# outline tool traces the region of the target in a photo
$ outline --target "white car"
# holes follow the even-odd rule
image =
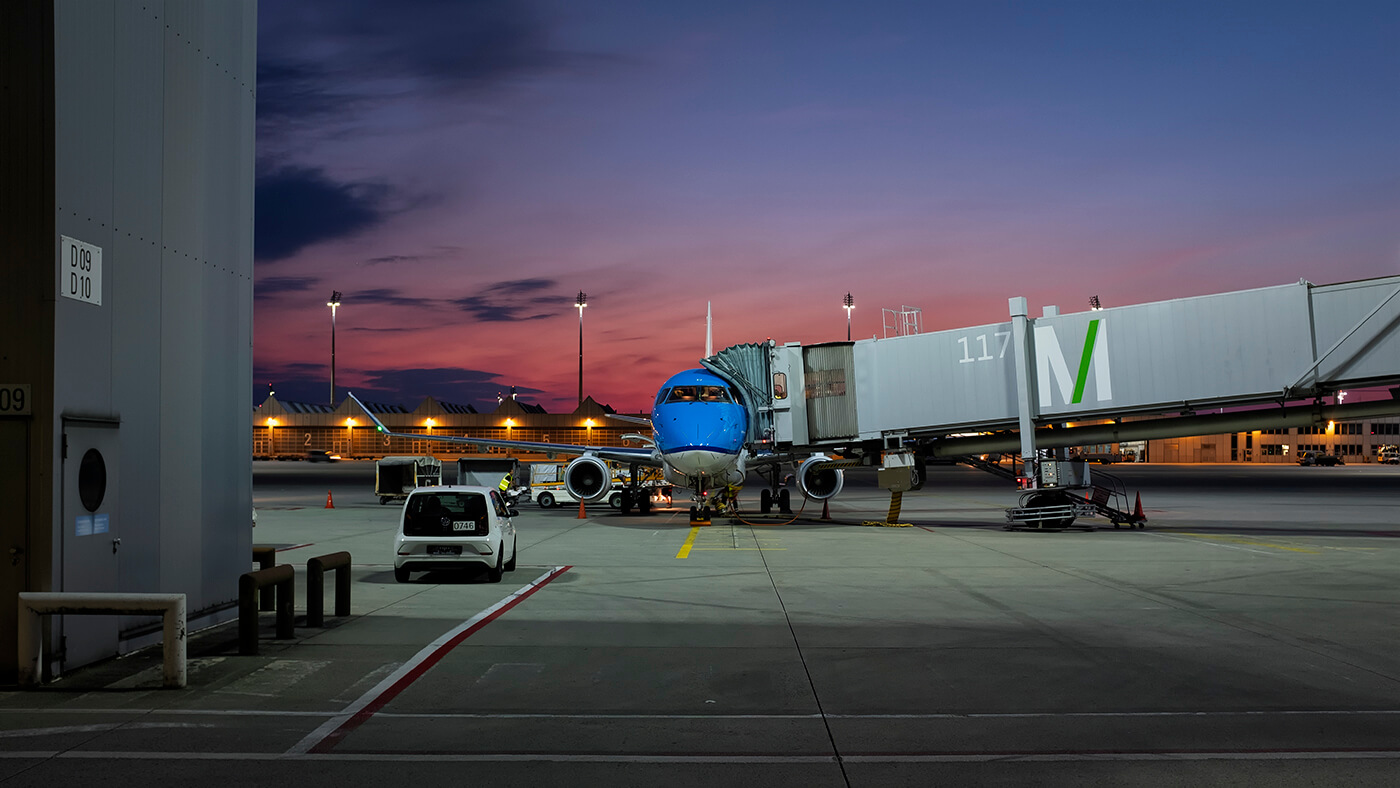
[[[412,571],[421,571],[485,567],[489,582],[499,582],[504,572],[515,570],[517,561],[517,534],[511,518],[518,515],[496,489],[476,486],[419,487],[410,494],[403,508],[395,542],[394,576],[397,582],[408,582]]]

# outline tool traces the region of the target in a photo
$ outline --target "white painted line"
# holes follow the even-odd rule
[[[446,754],[434,753],[393,754],[385,753],[312,753],[291,755],[274,753],[145,752],[68,750],[64,751],[24,751],[0,752],[0,760],[36,759],[199,761],[252,761],[256,762],[301,761],[410,763],[548,762],[565,763],[696,764],[762,764],[835,763],[837,756],[822,754],[790,755],[707,754],[677,754],[657,755],[639,754],[505,753]],[[1361,760],[1400,759],[1400,750],[1347,751],[1343,750],[1259,750],[1249,751],[1067,752],[1005,752],[926,754],[842,754],[841,760],[854,763],[1054,762],[1197,761]]]
[[[1272,710],[1125,712],[991,712],[859,714],[826,714],[827,719],[859,720],[936,719],[1034,719],[1187,717],[1204,718],[1312,716],[1400,716],[1400,709],[1345,710]],[[665,721],[672,720],[802,720],[823,718],[820,713],[753,714],[509,713],[397,713],[380,711],[375,717],[390,719],[453,719],[634,720]],[[344,715],[347,711],[285,711],[281,710],[128,708],[99,709],[58,708],[51,709],[0,709],[0,714],[45,715],[213,716],[276,717],[294,716],[328,718]]]
[[[123,722],[40,728],[20,729],[0,732],[0,738],[32,737],[81,733],[106,732],[118,729],[127,730],[214,728],[218,726],[206,723],[156,722]]]
[[[571,567],[554,567],[530,583],[437,638],[359,698],[320,726],[287,751],[288,755],[306,754],[317,748],[329,747],[374,713],[414,680],[478,626],[485,623],[521,601]]]
[[[1187,542],[1193,544],[1247,552],[1281,558],[1284,554],[1278,551],[1257,550],[1238,545],[1226,544],[1207,539],[1193,538],[1162,533],[1150,533],[1149,535],[1161,538]]]

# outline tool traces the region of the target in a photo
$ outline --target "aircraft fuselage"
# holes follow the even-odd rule
[[[654,440],[658,456],[665,464],[669,473],[687,478],[687,484],[699,492],[708,487],[741,483],[743,479],[742,450],[747,430],[747,412],[725,380],[703,369],[691,369],[674,375],[661,386],[651,414]]]

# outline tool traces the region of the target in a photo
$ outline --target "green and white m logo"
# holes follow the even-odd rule
[[[1076,378],[1071,376],[1065,357],[1053,326],[1035,326],[1035,352],[1037,360],[1037,379],[1042,409],[1053,406],[1050,382],[1052,374],[1065,404],[1081,404],[1090,368],[1094,369],[1097,402],[1112,400],[1109,359],[1106,344],[1105,320],[1093,319],[1089,323]]]

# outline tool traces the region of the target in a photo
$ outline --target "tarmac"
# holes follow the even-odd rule
[[[236,622],[190,635],[187,689],[162,689],[158,647],[75,671],[39,689],[0,691],[0,786],[367,784],[482,782],[494,784],[856,786],[956,784],[1193,785],[1394,785],[1400,760],[1400,535],[1397,466],[1117,466],[1131,497],[1140,491],[1149,526],[1049,532],[1004,531],[1004,510],[1018,499],[1008,482],[962,467],[933,467],[925,489],[904,494],[899,527],[864,524],[884,520],[890,502],[868,469],[852,472],[825,522],[815,502],[789,521],[755,516],[693,529],[682,509],[628,517],[602,506],[549,511],[521,502],[519,567],[495,585],[479,574],[417,573],[408,585],[394,582],[390,549],[400,507],[379,505],[372,493],[372,463],[257,463],[255,544],[273,545],[297,573],[295,637],[276,640],[273,613],[261,613],[259,656],[238,656]],[[343,549],[353,555],[351,616],[336,618],[328,581],[325,628],[305,627],[306,560]]]

